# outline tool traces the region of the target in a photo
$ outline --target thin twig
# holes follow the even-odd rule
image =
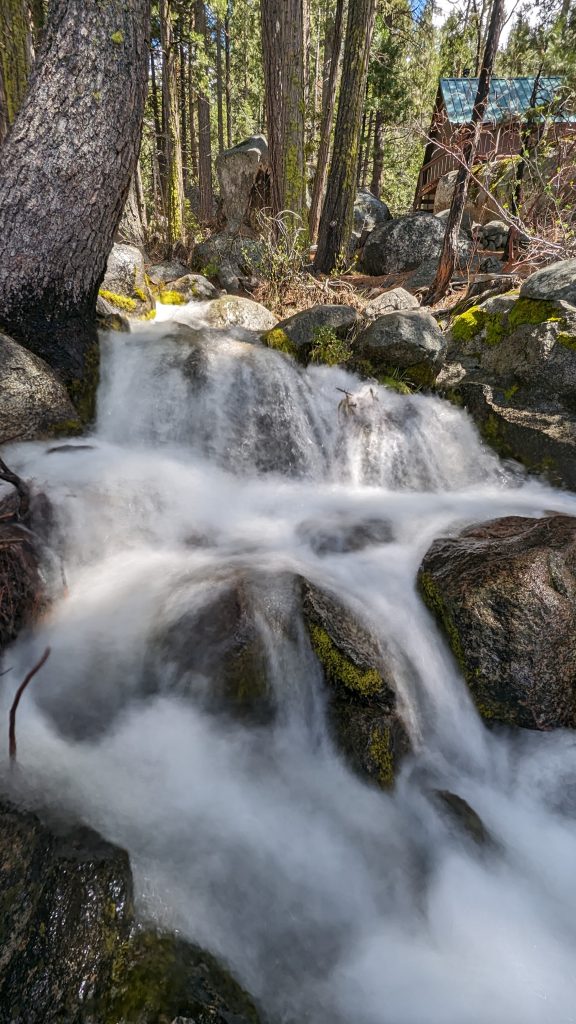
[[[10,710],[9,721],[9,755],[11,762],[15,762],[17,754],[16,733],[16,712],[22,695],[28,685],[32,679],[43,666],[49,657],[51,649],[47,647],[41,658],[32,669],[28,673],[16,692],[15,697]]]

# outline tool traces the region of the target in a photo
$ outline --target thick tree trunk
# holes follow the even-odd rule
[[[0,142],[4,138],[18,111],[25,95],[31,65],[33,58],[33,50],[30,17],[26,0],[0,0]]]
[[[177,45],[173,33],[171,0],[160,0],[160,19],[163,55],[162,92],[164,132],[164,147],[166,174],[164,203],[167,221],[167,241],[171,249],[183,241],[183,180],[177,74]]]
[[[384,116],[381,110],[377,110],[375,119],[374,140],[372,177],[370,190],[377,199],[381,198],[382,177],[384,162]]]
[[[307,30],[307,0],[261,0],[262,40],[267,123],[271,173],[271,199],[273,216],[288,209],[302,216],[306,203],[305,154],[305,34]]]
[[[469,132],[469,138],[464,150],[463,161],[457,176],[448,216],[441,254],[435,278],[425,298],[424,304],[431,305],[438,301],[445,295],[454,270],[461,224],[469,187],[470,171],[475,159],[482,124],[487,104],[492,73],[505,12],[504,0],[494,0],[490,18],[478,87]]]
[[[226,17],[224,22],[225,40],[225,72],[226,76],[225,87],[226,109],[226,122],[227,144],[228,148],[232,148],[232,119],[231,86],[231,53],[230,24],[232,9],[232,0],[228,0]]]
[[[218,142],[219,152],[224,151],[224,128],[223,95],[224,90],[223,75],[222,48],[222,21],[217,17],[216,26],[216,78],[217,100],[218,132]]]
[[[149,0],[53,0],[42,52],[34,70],[30,88],[12,128],[0,151],[0,328],[50,363],[61,375],[84,413],[89,386],[97,377],[98,353],[95,312],[97,294],[137,160],[147,82]]]
[[[209,97],[203,89],[198,96],[198,139],[199,197],[199,219],[201,223],[207,224],[213,219],[214,206],[212,177],[212,162],[210,108]],[[195,29],[206,45],[206,12],[203,0],[196,0],[195,9]]]
[[[189,184],[189,160],[188,137],[188,108],[186,92],[187,72],[187,64],[185,48],[183,42],[183,35],[184,35],[182,18],[180,19],[179,26],[180,31],[179,54],[179,93],[181,136],[181,156],[183,176],[183,193],[185,198]]]
[[[331,134],[338,80],[339,62],[342,40],[344,0],[337,0],[333,23],[326,26],[324,65],[324,76],[322,99],[322,117],[316,171],[314,181],[309,218],[309,228],[311,243],[315,242],[317,238],[321,209],[325,193],[330,151]]]
[[[115,240],[121,243],[134,245],[143,250],[145,246],[146,239],[147,221],[143,195],[140,168],[138,164],[131,181],[126,201],[118,227]]]
[[[150,72],[151,94],[154,125],[154,143],[156,154],[158,170],[162,194],[162,209],[164,206],[164,197],[166,173],[164,151],[164,129],[159,98],[159,92],[157,84],[156,67],[156,54],[153,48],[150,49]]]
[[[349,4],[342,76],[338,106],[333,153],[325,199],[321,217],[315,267],[317,271],[328,273],[334,268],[340,254],[346,251],[352,232],[358,158],[359,135],[362,121],[362,107],[365,99],[368,62],[376,12],[377,0],[355,0]]]

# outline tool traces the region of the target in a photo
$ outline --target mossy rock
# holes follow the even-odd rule
[[[140,926],[134,918],[131,872],[127,855],[88,829],[61,822],[42,822],[38,817],[0,799],[0,1024],[151,1024],[169,1024],[178,1014],[202,1024],[257,1024],[258,1015],[251,999],[212,956],[178,937]]]
[[[410,744],[398,711],[393,677],[377,642],[343,604],[303,579],[302,587],[304,619],[314,652],[320,663],[331,694],[330,717],[337,742],[354,768],[385,789],[392,785],[398,767]]]
[[[154,302],[148,278],[145,271],[143,255],[138,248],[131,245],[115,243],[109,256],[104,278],[98,295],[115,311],[129,317],[140,318],[154,310]]]

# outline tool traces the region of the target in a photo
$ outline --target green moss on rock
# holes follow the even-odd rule
[[[99,293],[102,298],[118,308],[128,312],[135,312],[137,308],[137,304],[136,300],[124,295],[112,292],[105,289],[100,289]]]
[[[388,788],[394,783],[394,761],[393,757],[390,733],[389,729],[383,726],[375,726],[372,733],[369,748],[369,753],[370,757],[377,767],[377,771],[378,781],[382,788]]]
[[[161,304],[168,305],[181,305],[186,304],[186,299],[178,292],[174,290],[161,290],[158,295],[158,299]]]
[[[282,328],[276,327],[263,334],[262,339],[265,345],[270,348],[284,353],[296,358],[298,357],[298,350],[285,331]]]
[[[520,298],[513,306],[508,315],[508,320],[509,324],[512,329],[526,324],[533,325],[538,325],[546,322],[550,323],[559,322],[562,320],[557,307],[554,302],[543,300],[537,300],[529,298]]]
[[[379,693],[382,687],[382,679],[380,673],[375,669],[362,670],[355,665],[340,652],[327,633],[321,626],[310,624],[309,629],[312,646],[319,660],[330,678],[362,696],[368,697]]]
[[[456,317],[452,324],[451,330],[454,340],[464,342],[468,342],[477,336],[484,327],[487,315],[485,310],[478,306],[473,306],[468,310]]]

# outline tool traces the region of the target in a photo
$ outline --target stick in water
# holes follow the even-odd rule
[[[15,761],[17,753],[16,734],[16,713],[22,694],[32,679],[43,666],[47,660],[50,654],[50,647],[47,647],[41,658],[37,663],[29,672],[17,690],[15,697],[10,710],[9,721],[9,756],[11,761]]]

